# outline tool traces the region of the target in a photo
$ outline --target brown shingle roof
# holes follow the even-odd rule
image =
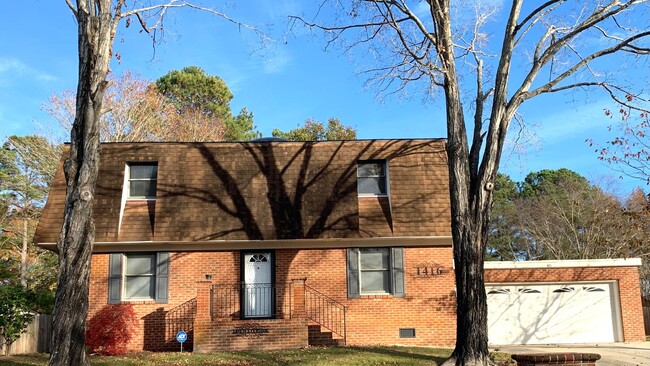
[[[99,177],[95,195],[96,242],[108,242],[132,240],[187,241],[222,239],[257,239],[343,238],[385,236],[450,236],[450,214],[448,192],[448,178],[444,140],[356,140],[358,141],[233,143],[115,143],[102,145]],[[158,187],[155,204],[146,204],[128,201],[122,209],[122,190],[126,163],[143,161],[158,162]],[[389,167],[390,203],[374,198],[357,198],[356,161],[370,159],[387,159]],[[34,240],[38,243],[56,242],[62,221],[65,193],[64,176],[61,163]],[[120,211],[124,214],[120,228]]]

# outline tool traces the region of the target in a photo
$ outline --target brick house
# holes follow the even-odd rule
[[[391,344],[452,346],[455,339],[455,297],[445,141],[440,139],[370,140],[312,142],[184,143],[103,143],[95,203],[96,238],[91,265],[89,318],[116,303],[132,303],[141,325],[128,347],[134,350],[174,350],[179,347],[173,336],[181,329],[189,333],[187,345],[199,352],[231,349],[304,347],[310,344]],[[40,246],[54,250],[62,221],[66,182],[60,165],[34,239]],[[496,285],[511,286],[519,282],[536,281],[535,271],[488,269],[485,277]],[[634,317],[617,316],[617,332],[626,334],[614,340],[638,340]],[[616,268],[631,268],[623,277],[632,284],[620,290],[633,297],[638,288],[638,274],[634,285],[635,263]],[[634,301],[618,302],[618,314],[637,309]],[[599,280],[620,281],[602,270]],[[563,280],[564,270],[556,270],[557,280]],[[576,276],[570,281],[592,281]]]

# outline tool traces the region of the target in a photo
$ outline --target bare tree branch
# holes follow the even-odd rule
[[[146,32],[149,33],[155,29],[159,28],[161,22],[168,9],[181,8],[189,8],[212,14],[224,19],[240,28],[244,28],[249,30],[261,37],[261,39],[266,40],[270,39],[268,35],[257,28],[246,23],[235,20],[224,13],[211,8],[201,6],[188,2],[176,0],[169,0],[169,2],[135,9],[125,12],[115,17],[118,21],[123,18],[135,15],[138,16],[141,25]],[[153,12],[155,11],[159,11],[156,17],[156,22],[151,26],[147,26],[140,15]]]
[[[632,53],[635,57],[650,54],[645,42],[648,38],[647,7],[639,6],[649,0],[600,0],[596,1],[546,0],[535,3],[512,0],[503,31],[483,33],[483,26],[492,13],[489,9],[472,13],[467,11],[470,4],[475,10],[483,8],[481,1],[457,3],[447,0],[428,0],[415,3],[404,0],[355,0],[348,2],[332,0],[339,17],[328,18],[325,25],[316,20],[309,22],[297,17],[291,18],[328,36],[327,47],[334,43],[346,43],[343,34],[353,37],[352,46],[348,42],[345,53],[358,46],[366,47],[373,55],[376,63],[363,71],[382,93],[406,90],[408,84],[428,82],[426,92],[443,91],[446,111],[447,140],[452,226],[457,282],[461,284],[457,296],[458,314],[473,314],[481,323],[468,323],[469,316],[459,315],[456,350],[444,365],[485,364],[483,355],[487,342],[484,338],[482,286],[481,278],[474,276],[481,273],[482,253],[486,240],[493,185],[511,121],[522,124],[518,110],[523,102],[542,93],[559,92],[577,88],[602,88],[624,107],[640,111],[646,107],[634,106],[636,99],[610,79],[614,72],[599,73],[595,61],[614,54]],[[515,65],[525,68],[522,74],[510,72]],[[464,79],[473,80],[463,94]],[[541,73],[548,74],[548,81],[539,81]],[[641,24],[639,32],[628,24]],[[598,232],[589,232],[585,236],[594,237]],[[474,106],[473,118],[467,117]],[[483,116],[489,107],[489,119]],[[467,121],[472,121],[474,126],[468,128]],[[587,250],[579,255],[589,255]]]
[[[646,31],[634,35],[611,47],[597,51],[582,59],[553,80],[531,91],[526,91],[526,88],[530,86],[534,80],[534,76],[530,74],[529,75],[526,80],[512,98],[509,104],[513,103],[512,108],[516,103],[520,103],[524,100],[529,99],[542,93],[546,93],[553,90],[556,85],[575,73],[580,69],[584,67],[594,60],[601,57],[612,54],[622,49],[627,46],[632,42],[639,39],[650,36],[650,31]],[[533,66],[533,68],[538,70],[540,69]],[[554,89],[557,90],[564,90],[562,89]]]
[[[512,53],[515,45],[515,41],[517,21],[521,10],[522,0],[514,0],[510,12],[507,23],[495,82],[492,108],[485,151],[480,166],[480,170],[477,179],[483,181],[494,178],[498,164],[494,164],[499,161],[509,124],[510,121],[514,115],[514,111],[502,108],[507,104],[507,93],[509,74],[512,58]]]
[[[556,4],[558,5],[567,0],[550,0],[548,1],[529,13],[515,28],[515,33],[517,33],[525,26],[528,28],[538,21],[537,20],[547,13],[547,9],[552,5]],[[528,22],[533,20],[528,26],[527,27]]]
[[[139,13],[135,13],[136,16],[141,27],[143,31],[149,34],[152,31],[147,27],[146,22],[142,17],[141,13],[137,12]]]
[[[558,52],[572,40],[587,29],[594,26],[606,19],[620,13],[637,1],[631,0],[623,5],[616,0],[607,5],[594,11],[588,18],[574,26],[567,34],[552,42],[542,52],[541,47],[545,43],[546,39],[556,31],[556,27],[550,26],[545,34],[538,43],[532,65],[523,82],[509,102],[509,108],[517,108],[526,98],[521,99],[528,90],[537,76],[542,67],[544,66],[556,56]],[[562,75],[556,79],[556,83],[559,82],[572,74],[594,58],[620,50],[624,46],[623,41],[619,47],[611,47],[609,52],[606,50],[602,50],[593,54],[575,65]],[[635,34],[627,43],[631,42],[640,36]],[[551,82],[550,85],[551,88],[555,83]],[[617,9],[614,7],[620,5]]]
[[[77,14],[77,10],[73,3],[72,4],[71,0],[65,0],[67,5],[72,12],[76,17]]]

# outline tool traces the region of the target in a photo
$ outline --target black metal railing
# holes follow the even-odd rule
[[[164,313],[165,345],[153,344],[151,350],[177,350],[178,344],[176,340],[176,336],[179,331],[186,331],[188,338],[184,345],[185,350],[191,350],[193,346],[194,322],[197,311],[197,299],[193,298],[171,309]],[[151,329],[151,334],[156,334],[159,329]],[[145,327],[148,321],[145,318]],[[147,343],[147,338],[144,342]]]
[[[219,284],[211,286],[211,319],[220,319],[277,318],[284,319],[291,318],[293,308],[292,299],[291,286],[271,284],[272,283],[252,284],[238,283],[240,284]]]
[[[344,345],[346,341],[346,317],[347,307],[341,303],[333,299],[311,287],[305,285],[305,305],[307,317],[333,333],[343,338]]]

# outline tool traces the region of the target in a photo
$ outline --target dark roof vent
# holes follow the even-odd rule
[[[250,141],[253,142],[288,142],[289,140],[283,138],[277,137],[263,137],[256,139]]]

